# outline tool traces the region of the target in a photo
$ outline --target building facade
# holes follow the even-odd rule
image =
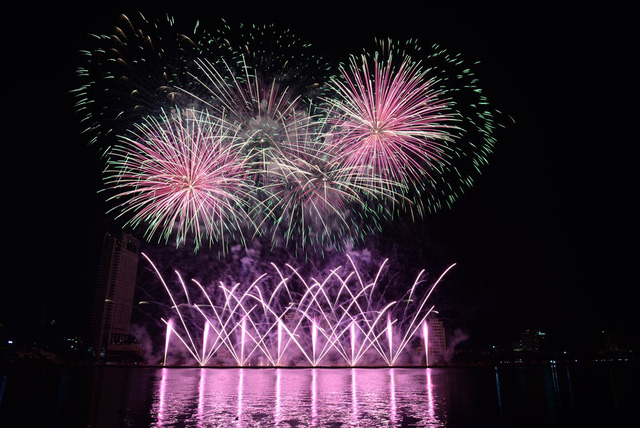
[[[441,320],[434,318],[430,318],[427,320],[428,332],[428,342],[429,346],[428,351],[428,365],[435,365],[444,363],[446,355],[447,348],[445,328]]]
[[[91,326],[92,335],[91,344],[93,353],[98,361],[104,359],[110,350],[116,352],[119,345],[131,345],[131,339],[129,333],[134,300],[140,243],[138,239],[126,232],[121,232],[117,234],[106,234],[104,240],[98,266],[97,279],[92,311]]]
[[[536,330],[526,330],[521,332],[520,340],[513,343],[513,350],[517,352],[524,351],[539,353],[545,350],[545,341],[546,333]]]

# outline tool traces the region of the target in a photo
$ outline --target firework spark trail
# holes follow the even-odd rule
[[[423,336],[425,352],[425,361],[426,361],[425,365],[429,367],[429,334],[428,325],[426,321],[426,319],[423,323]]]
[[[304,254],[348,249],[407,213],[412,220],[452,205],[482,171],[493,148],[499,113],[490,107],[471,68],[460,57],[436,45],[424,54],[416,40],[400,43],[384,39],[361,55],[352,55],[334,71],[332,67],[289,31],[281,31],[274,26],[232,26],[226,22],[213,34],[198,25],[181,32],[173,18],[136,23],[124,15],[111,35],[93,37],[97,48],[83,53],[87,62],[77,69],[81,85],[75,92],[76,107],[92,143],[99,143],[106,161],[104,190],[116,194],[108,200],[127,225],[144,230],[145,238],[169,241],[173,236],[176,246],[193,243],[196,251],[206,242],[223,254],[229,245],[257,239]],[[195,116],[179,118],[190,111]]]
[[[247,25],[243,23],[234,26],[228,22],[224,22],[223,26],[219,27],[216,36],[228,50],[230,60],[239,65],[250,68],[261,78],[267,81],[274,81],[281,87],[287,87],[292,97],[305,101],[316,99],[328,90],[326,83],[332,73],[332,66],[312,49],[312,46],[299,38],[290,30],[273,24],[265,25]]]
[[[226,235],[241,235],[249,220],[243,207],[250,198],[251,188],[247,180],[245,161],[233,148],[236,136],[227,134],[224,125],[211,120],[207,115],[195,112],[192,118],[167,113],[159,120],[150,118],[138,127],[138,131],[131,137],[123,137],[120,144],[112,149],[105,180],[108,188],[116,194],[110,199],[122,202],[117,206],[121,211],[119,216],[132,215],[127,223],[132,225],[147,224],[146,237],[150,238],[158,235],[166,241],[175,233],[178,245],[192,235],[198,248],[203,238],[223,242],[227,239]]]
[[[362,223],[359,219],[365,217],[376,219],[370,201],[381,203],[393,197],[388,194],[380,194],[376,176],[364,174],[344,165],[333,150],[323,140],[322,123],[315,124],[313,118],[308,118],[309,124],[289,129],[281,145],[283,155],[274,157],[265,176],[265,186],[266,196],[263,200],[267,215],[264,220],[271,225],[271,240],[276,244],[281,236],[286,246],[299,246],[303,249],[314,246],[330,245],[335,248],[345,247],[354,242],[353,238],[371,231],[371,226]]]
[[[342,130],[342,134],[336,143],[345,158],[346,165],[361,168],[371,168],[373,174],[382,176],[387,182],[400,183],[410,180],[421,180],[429,176],[431,165],[444,162],[445,141],[451,140],[446,130],[450,119],[446,101],[441,98],[424,72],[407,58],[403,58],[397,67],[392,58],[384,59],[377,56],[373,59],[373,72],[366,56],[362,55],[359,59],[352,57],[348,66],[342,68],[342,80],[334,79],[332,83],[337,96],[328,100],[338,114],[334,120]]]
[[[225,364],[219,350],[222,345],[233,360],[233,365],[264,364],[278,366],[289,364],[316,366],[323,365],[336,365],[381,364],[393,366],[404,358],[414,358],[407,355],[407,348],[434,309],[426,304],[435,288],[454,264],[443,272],[419,300],[416,295],[415,282],[410,292],[416,303],[401,299],[385,302],[376,295],[373,303],[370,288],[376,288],[380,271],[371,283],[365,285],[359,278],[359,272],[341,267],[334,268],[321,279],[306,280],[298,270],[290,266],[291,278],[299,282],[302,287],[299,293],[292,294],[285,281],[277,278],[283,274],[280,270],[275,277],[276,285],[270,295],[265,295],[260,285],[268,278],[264,273],[245,288],[236,283],[232,288],[219,283],[225,297],[214,303],[204,287],[194,280],[207,303],[203,305],[197,303],[194,293],[190,294],[191,304],[178,304],[165,279],[160,279],[173,304],[174,315],[180,319],[181,328],[167,321],[166,347],[170,337],[176,337],[198,365]],[[158,277],[160,272],[147,255],[144,255]],[[214,344],[207,345],[211,329],[215,334]],[[180,274],[176,271],[183,294],[187,295]],[[286,305],[277,304],[281,297],[285,298]],[[405,305],[412,305],[412,310],[407,313]],[[203,320],[207,327],[200,332]],[[196,311],[187,311],[194,306]]]
[[[158,114],[163,110],[178,106],[185,107],[193,102],[177,88],[191,88],[192,83],[187,74],[192,70],[194,59],[203,56],[220,56],[219,42],[198,23],[183,31],[170,15],[153,21],[140,14],[134,18],[122,14],[112,32],[105,35],[91,34],[91,41],[96,47],[81,52],[84,59],[83,65],[78,68],[77,73],[81,86],[73,91],[76,98],[75,109],[81,116],[85,134],[89,136],[91,144],[100,145],[104,153],[108,153],[114,138],[127,130],[145,116]]]
[[[256,75],[255,71],[249,69],[246,65],[242,65],[240,72],[234,70],[224,61],[214,64],[206,60],[195,60],[200,73],[192,75],[193,79],[201,86],[201,91],[206,95],[199,97],[185,90],[185,93],[196,99],[213,114],[220,117],[224,117],[240,126],[240,133],[245,137],[246,143],[251,149],[255,146],[259,149],[278,145],[280,136],[291,121],[295,126],[295,119],[296,111],[301,109],[298,98],[290,96],[287,87],[282,87],[275,81],[266,81]]]
[[[254,71],[248,69],[242,57],[241,74],[237,76],[225,62],[213,64],[205,61],[198,61],[202,77],[194,76],[208,92],[208,97],[198,99],[214,115],[229,115],[228,120],[237,125],[243,141],[241,149],[248,160],[261,201],[250,214],[258,223],[257,230],[265,230],[274,245],[299,245],[303,249],[313,246],[331,245],[337,248],[353,242],[350,238],[370,231],[354,221],[358,217],[351,214],[356,210],[363,211],[370,210],[364,195],[373,195],[377,198],[388,197],[392,193],[381,194],[377,177],[347,167],[337,159],[335,150],[323,141],[327,133],[324,117],[313,114],[313,107],[302,108],[298,98],[290,97],[286,88],[280,89],[277,81],[266,82]],[[365,213],[359,217],[375,217]]]
[[[174,322],[171,321],[167,322],[167,326],[166,331],[164,352],[163,365],[166,365],[167,357],[167,352],[169,348],[170,338],[171,334],[173,330],[173,323]]]
[[[448,146],[448,162],[435,166],[431,180],[424,183],[423,195],[426,201],[425,208],[432,213],[451,206],[465,191],[473,186],[476,177],[480,176],[496,143],[495,130],[503,125],[504,118],[501,112],[492,107],[479,84],[479,80],[474,71],[477,63],[469,65],[460,54],[453,53],[434,43],[422,62],[433,78],[438,89],[448,101],[453,114],[454,126],[448,129],[453,139]],[[419,50],[414,41],[412,47],[404,46],[405,49]]]

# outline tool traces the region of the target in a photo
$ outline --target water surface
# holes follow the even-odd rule
[[[638,372],[634,364],[577,364],[567,365],[450,368],[306,369],[87,367],[20,367],[0,368],[0,426],[131,427],[388,427],[485,427],[613,426],[627,418],[640,403]]]

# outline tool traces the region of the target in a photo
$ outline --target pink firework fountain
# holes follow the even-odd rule
[[[352,257],[347,255],[348,265],[335,268],[322,278],[304,278],[299,270],[287,264],[288,273],[272,264],[274,274],[270,283],[267,272],[245,287],[238,283],[230,287],[222,281],[215,285],[206,287],[192,279],[190,288],[179,273],[175,271],[180,287],[171,287],[148,256],[143,254],[164,287],[171,301],[171,315],[162,321],[166,324],[164,360],[166,366],[169,351],[186,350],[193,364],[201,366],[264,366],[269,367],[302,366],[310,367],[329,366],[336,367],[416,365],[428,364],[428,335],[426,321],[435,308],[427,303],[430,296],[454,263],[429,285],[425,286],[424,271],[420,272],[405,296],[386,302],[379,289],[380,278],[388,260],[380,264],[373,280],[365,281]],[[421,336],[424,341],[425,357],[416,354],[414,349],[422,347]],[[423,294],[418,298],[418,290],[424,290]]]

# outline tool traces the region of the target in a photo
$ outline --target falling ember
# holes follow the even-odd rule
[[[174,325],[173,318],[166,322],[165,359],[169,346],[183,346],[200,366],[221,365],[247,366],[251,365],[286,366],[368,366],[412,364],[421,359],[410,354],[421,331],[426,338],[426,320],[434,308],[426,303],[435,288],[455,264],[446,269],[434,283],[424,287],[424,293],[419,291],[422,272],[407,293],[408,297],[387,302],[378,287],[386,261],[382,263],[370,282],[358,270],[354,261],[347,254],[348,264],[332,270],[325,278],[306,279],[297,269],[289,265],[290,277],[273,265],[276,273],[271,278],[277,284],[269,295],[269,276],[266,272],[245,288],[240,283],[228,288],[222,281],[217,288],[223,291],[223,295],[207,289],[194,280],[197,288],[191,291],[188,303],[179,303],[164,279],[160,278],[172,302],[171,311],[177,313],[181,325]],[[150,259],[143,253],[159,277],[159,271]],[[206,303],[198,303],[198,289]],[[297,281],[302,289],[288,285]],[[178,341],[169,341],[170,335],[175,335]],[[176,271],[181,286],[186,285]]]

